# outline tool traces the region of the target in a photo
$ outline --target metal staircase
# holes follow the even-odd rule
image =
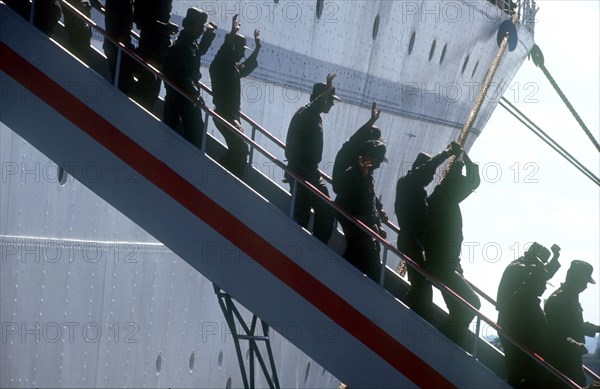
[[[4,93],[0,120],[93,191],[154,236],[215,284],[227,310],[234,316],[221,289],[255,314],[247,335],[251,341],[262,340],[255,335],[257,318],[284,336],[329,371],[351,387],[506,387],[502,377],[502,355],[476,336],[476,357],[465,352],[399,301],[406,284],[388,269],[379,285],[367,278],[329,247],[314,239],[289,217],[290,195],[267,177],[252,169],[242,182],[214,161],[223,147],[208,135],[203,150],[197,149],[117,90],[105,79],[0,2],[0,80]],[[241,134],[253,148],[284,170],[285,165],[248,137]],[[75,81],[96,86],[97,92],[92,99],[80,90],[68,88]],[[101,173],[89,178],[81,169],[72,167],[90,163]],[[124,164],[134,173],[125,180],[111,173]],[[400,254],[384,241],[384,253]],[[490,320],[478,313],[477,323]],[[277,377],[274,373],[272,386],[277,387]]]
[[[253,314],[250,326],[245,322],[230,295],[226,293],[218,286],[214,284],[214,289],[218,298],[219,304],[234,338],[236,353],[241,370],[242,378],[245,388],[255,388],[254,361],[255,356],[259,364],[261,371],[264,375],[268,384],[270,389],[279,389],[280,387],[272,351],[270,345],[269,329],[268,325]],[[249,361],[247,369],[243,358],[240,343],[241,340],[248,341],[250,345],[249,350]],[[265,362],[257,342],[263,342],[268,359],[269,367]],[[260,320],[260,328],[262,331],[262,335],[256,333],[257,329],[258,320]],[[240,324],[241,329],[244,333],[238,333],[236,321]]]

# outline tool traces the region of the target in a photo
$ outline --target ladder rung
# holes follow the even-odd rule
[[[236,336],[240,339],[249,340],[253,340],[268,341],[270,340],[268,336],[263,336],[245,335],[238,335]]]

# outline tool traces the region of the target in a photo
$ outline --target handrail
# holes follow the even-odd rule
[[[331,207],[340,213],[363,231],[379,242],[385,250],[388,250],[402,258],[420,274],[429,280],[435,286],[452,297],[475,314],[478,326],[481,319],[485,322],[545,369],[550,371],[564,383],[573,388],[581,388],[561,372],[512,337],[504,334],[502,328],[451,289],[425,270],[418,264],[360,221],[351,215],[299,175],[288,169],[287,165],[283,163],[262,146],[232,125],[222,117],[205,105],[201,104],[199,100],[195,100],[169,80],[159,71],[150,65],[146,64],[139,56],[119,42],[116,41],[92,20],[88,18],[65,0],[60,0],[61,4],[66,7],[73,13],[99,31],[101,35],[107,38],[121,50],[130,56],[144,67],[195,105],[223,124],[239,137],[252,146],[276,165],[291,176],[298,182]],[[383,285],[383,268],[379,284]]]
[[[596,381],[600,382],[600,375],[597,374],[589,368],[584,364],[582,364],[583,368],[585,373],[589,376],[595,381]]]
[[[520,20],[521,24],[527,28],[532,34],[534,33],[536,20],[535,18],[539,8],[537,5],[535,0],[520,0]]]
[[[535,16],[538,10],[538,7],[535,0],[516,0],[513,4],[513,0],[487,0],[496,6],[506,14],[511,17],[514,23],[519,23],[524,26],[533,34],[535,27],[536,19],[535,21]],[[515,8],[514,12],[511,12],[513,5]]]

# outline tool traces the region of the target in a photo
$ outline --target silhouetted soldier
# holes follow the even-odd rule
[[[336,155],[332,173],[332,185],[333,191],[338,194],[341,177],[346,170],[355,164],[362,151],[365,142],[372,140],[381,140],[381,131],[374,125],[380,115],[381,110],[377,109],[376,101],[372,103],[371,118],[353,134],[342,146]],[[376,204],[382,224],[388,221],[388,214],[383,210],[383,205],[378,197],[376,200]]]
[[[133,51],[134,49],[131,38],[131,31],[133,27],[133,0],[106,0],[105,7],[105,30],[110,37],[122,43],[127,48]],[[133,81],[131,76],[132,59],[126,54],[122,52],[119,75],[119,89],[128,95]],[[103,49],[107,57],[112,83],[115,79],[117,63],[117,47],[109,40],[105,38],[103,44]]]
[[[342,146],[336,155],[333,168],[332,177],[332,187],[334,192],[338,194],[339,182],[341,177],[345,171],[356,163],[358,157],[362,151],[365,142],[369,140],[379,140],[381,137],[381,132],[378,128],[374,126],[380,115],[381,110],[377,109],[376,102],[373,102],[372,106],[370,119],[353,134]]]
[[[588,322],[584,322],[582,314],[583,310],[579,302],[579,294],[586,289],[588,283],[596,284],[592,277],[593,267],[589,263],[578,260],[573,260],[568,270],[565,281],[547,300],[544,307],[549,327],[550,345],[547,361],[582,387],[587,383],[582,366],[582,355],[589,353],[585,346],[585,336],[594,337],[596,333],[600,332],[600,326]]]
[[[551,247],[553,255],[552,259],[549,263],[550,251],[535,241],[523,255],[509,264],[504,271],[498,289],[496,309],[498,310],[498,324],[506,334],[517,340],[532,351],[545,356],[547,344],[547,329],[545,320],[539,319],[543,314],[539,305],[539,298],[545,289],[545,282],[552,278],[560,266],[558,259],[560,255],[560,247],[555,244]],[[534,361],[501,334],[499,334],[500,341],[505,352],[505,360],[508,376],[508,382],[515,387],[524,387],[528,385],[539,384],[545,377],[545,371]],[[532,327],[537,323],[539,329]],[[542,281],[539,277],[546,277]],[[544,281],[543,286],[539,283]]]
[[[480,306],[480,300],[467,282],[463,277],[463,271],[460,265],[460,255],[463,238],[462,229],[462,216],[459,204],[471,194],[480,185],[479,167],[471,161],[467,154],[462,154],[466,164],[467,176],[462,175],[463,162],[457,159],[451,166],[447,174],[436,187],[428,200],[428,215],[424,233],[425,261],[425,268],[447,286],[478,310]],[[449,311],[448,317],[440,327],[441,331],[464,348],[468,347],[466,335],[468,331],[468,327],[475,315],[470,309],[463,305],[447,293],[442,293]]]
[[[203,11],[196,8],[189,8],[183,21],[183,29],[180,33],[176,42],[169,50],[164,65],[164,75],[198,104],[204,105],[200,92],[199,81],[201,76],[200,71],[200,58],[208,49],[215,36],[214,32],[215,24],[209,23],[200,43],[196,41],[203,34],[205,25],[209,16]],[[201,108],[167,84],[163,118],[164,122],[197,147],[201,147],[202,140],[203,124]]]
[[[51,36],[61,17],[61,8],[58,0],[37,0],[34,4],[34,25],[46,34]]]
[[[91,52],[91,43],[92,31],[90,25],[69,9],[63,9],[64,24],[68,35],[67,47],[70,51],[84,62],[89,64]],[[79,11],[88,18],[91,19],[91,4],[89,0],[66,0]]]
[[[425,265],[425,260],[422,235],[428,206],[427,201],[427,193],[425,189],[433,180],[436,169],[450,156],[459,154],[464,150],[454,141],[447,149],[433,157],[420,152],[408,173],[397,181],[395,202],[394,206],[400,229],[397,242],[398,249],[422,267]],[[429,319],[433,293],[431,283],[409,265],[408,270],[408,278],[411,284],[410,290],[407,296],[407,305],[424,318]]]
[[[331,73],[327,77],[327,84],[321,83],[314,84],[312,93],[310,97],[310,103],[300,108],[291,119],[286,139],[285,155],[288,161],[288,168],[311,184],[324,194],[329,196],[329,192],[319,172],[318,165],[321,161],[323,149],[323,130],[321,113],[328,113],[334,104],[334,100],[341,101],[335,94],[335,90],[332,84],[335,74]],[[286,182],[290,183],[292,193],[295,193],[294,212],[293,216],[295,221],[305,228],[308,228],[311,208],[314,209],[313,235],[327,245],[332,233],[334,222],[334,211],[322,200],[292,178],[286,175]]]
[[[385,160],[386,147],[380,140],[370,140],[363,143],[362,150],[353,165],[344,172],[340,178],[339,187],[339,193],[335,201],[341,208],[380,235],[385,238],[386,234],[382,227],[382,222],[377,205],[373,173]],[[338,213],[338,219],[343,229],[347,246],[343,256],[351,263],[372,279],[378,282],[381,268],[380,259],[380,243],[365,232],[344,216]]]
[[[509,309],[514,299],[517,292],[530,273],[530,266],[537,265],[543,265],[548,276],[548,280],[554,276],[560,267],[558,260],[560,255],[560,247],[555,244],[551,247],[553,256],[549,263],[550,256],[550,252],[547,248],[536,242],[533,242],[524,255],[513,261],[508,265],[503,273],[498,289],[496,308],[499,312],[498,321],[502,321],[502,317],[506,309]]]
[[[30,18],[31,10],[31,5],[29,1],[17,0],[2,0],[5,4],[16,12],[22,17],[27,20],[31,19]],[[60,18],[60,5],[58,8],[58,17],[56,20],[57,22]]]
[[[548,341],[548,326],[540,304],[540,297],[546,289],[546,282],[550,277],[544,265],[540,262],[525,265],[521,264],[515,265],[514,262],[508,266],[518,266],[525,276],[512,295],[509,301],[504,301],[498,320],[498,324],[502,329],[503,333],[515,340],[530,351],[539,355],[544,359],[547,353]],[[532,388],[545,387],[547,383],[547,373],[545,369],[501,334],[500,338],[505,354],[505,363],[507,370],[508,383],[516,388]]]
[[[209,68],[212,83],[213,101],[216,112],[238,130],[243,133],[240,119],[241,99],[241,78],[247,77],[258,66],[257,57],[261,47],[260,34],[259,30],[254,30],[255,50],[244,62],[240,63],[245,54],[245,50],[249,49],[246,45],[246,38],[238,33],[240,29],[240,24],[238,20],[239,15],[233,16],[231,32],[226,36],[223,44],[217,53]],[[242,139],[218,120],[214,120],[216,128],[220,131],[226,142],[228,150],[220,162],[226,168],[240,178],[243,177],[247,162],[247,157],[249,153],[248,147]]]
[[[146,62],[161,72],[171,44],[171,36],[178,32],[178,26],[170,22],[172,0],[135,0],[134,21],[140,32],[140,36],[137,53]],[[152,112],[160,91],[161,80],[148,70],[141,66],[137,66],[134,73],[137,80],[132,97],[148,110]]]

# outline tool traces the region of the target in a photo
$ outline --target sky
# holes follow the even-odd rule
[[[469,153],[470,157],[481,165],[482,183],[476,192],[461,204],[464,222],[464,234],[467,250],[463,249],[462,259],[466,277],[495,298],[500,278],[507,264],[521,255],[529,242],[536,241],[548,247],[555,243],[561,247],[561,268],[551,281],[542,300],[563,283],[570,262],[575,259],[586,260],[594,266],[593,278],[600,284],[600,188],[577,170],[499,106]],[[545,65],[597,140],[600,140],[599,128],[600,108],[599,96],[600,0],[574,0],[566,1],[540,0],[534,39],[544,54]],[[600,155],[540,70],[530,61],[526,60],[507,90],[504,96],[595,174],[600,177]],[[598,285],[590,285],[580,296],[585,320],[600,324],[600,293]],[[482,310],[495,320],[496,314],[492,307],[484,305]]]

